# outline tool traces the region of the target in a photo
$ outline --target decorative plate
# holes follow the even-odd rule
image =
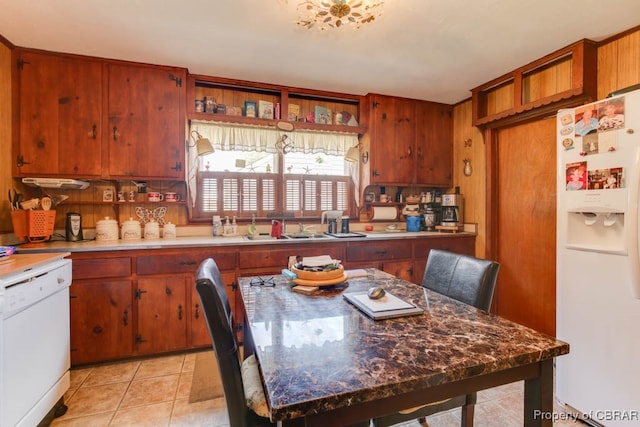
[[[340,278],[344,275],[344,269],[341,264],[337,269],[322,271],[315,271],[303,270],[299,269],[294,266],[291,267],[291,271],[297,275],[298,279],[314,281],[325,281]]]
[[[289,280],[289,281],[297,285],[308,286],[315,286],[320,287],[331,286],[342,283],[348,280],[348,277],[345,273],[341,276],[336,278],[323,280],[313,280],[303,279],[297,278],[299,279]]]

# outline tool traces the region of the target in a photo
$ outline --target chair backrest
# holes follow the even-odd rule
[[[214,260],[210,258],[203,261],[198,268],[196,279],[196,287],[203,309],[204,314],[212,340],[214,352],[217,358],[219,372],[223,388],[231,427],[244,427],[249,425],[250,413],[245,400],[242,377],[237,345],[232,326],[233,320],[229,302],[219,270]]]
[[[496,262],[458,254],[432,248],[428,257],[422,285],[427,288],[488,312],[492,301],[500,265]]]

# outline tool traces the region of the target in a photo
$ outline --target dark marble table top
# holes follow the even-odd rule
[[[281,420],[299,417],[309,413],[319,413],[354,404],[376,400],[399,394],[549,359],[570,352],[568,344],[497,316],[485,313],[467,305],[375,269],[367,269],[368,276],[350,279],[343,284],[323,288],[314,295],[305,295],[292,292],[290,283],[282,276],[275,276],[276,287],[250,286],[250,278],[239,278],[249,329],[260,365],[273,419]],[[374,284],[425,310],[422,315],[384,320],[372,320],[343,298],[343,293],[365,291]]]

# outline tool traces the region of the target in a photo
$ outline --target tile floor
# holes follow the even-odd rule
[[[155,427],[196,426],[216,427],[228,426],[224,398],[219,398],[189,404],[189,395],[196,353],[182,354],[80,368],[71,370],[71,387],[65,396],[68,412],[51,423],[51,427],[151,426]],[[475,413],[475,426],[480,427],[516,427],[522,425],[523,383],[521,382],[479,392]],[[430,427],[456,427],[460,425],[460,413],[458,409],[427,418]],[[578,422],[560,421],[554,425],[564,427],[585,425]],[[420,427],[417,421],[401,425],[405,427]],[[556,412],[562,412],[559,407]]]

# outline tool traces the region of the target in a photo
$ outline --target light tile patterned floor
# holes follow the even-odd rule
[[[208,427],[229,426],[224,399],[220,398],[194,403],[188,403],[196,353],[183,354],[74,369],[71,372],[71,387],[64,398],[69,410],[66,414],[52,422],[51,427],[103,427],[117,426],[188,427],[197,426]],[[523,383],[521,382],[479,392],[475,413],[475,427],[522,427]],[[460,423],[460,410],[455,410],[429,417],[427,421],[430,427],[458,427]],[[562,421],[554,425],[562,427],[585,425],[581,423]],[[421,427],[417,421],[400,425],[404,427]]]

